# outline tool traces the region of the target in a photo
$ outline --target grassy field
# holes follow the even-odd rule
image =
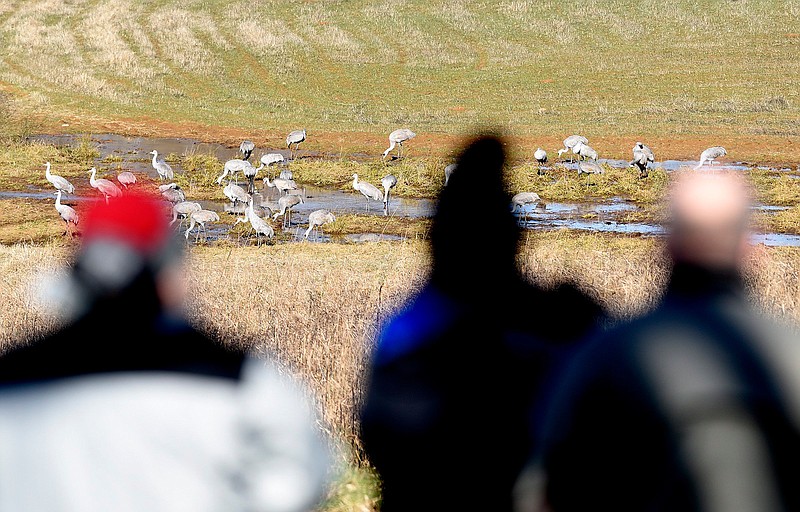
[[[507,0],[502,2],[434,1],[337,2],[182,0],[139,2],[132,0],[9,0],[0,6],[0,89],[19,103],[21,111],[34,116],[42,129],[187,135],[238,143],[243,136],[278,148],[289,129],[307,127],[309,149],[360,150],[376,155],[385,148],[386,133],[399,126],[409,126],[420,134],[408,151],[441,155],[470,127],[496,125],[519,139],[525,156],[539,145],[554,151],[565,136],[578,131],[590,137],[601,156],[627,158],[634,140],[646,140],[661,158],[696,158],[702,148],[718,143],[727,146],[732,160],[798,162],[800,94],[795,82],[800,72],[800,2],[794,0],[667,2],[622,0],[546,2]]]
[[[640,181],[633,169],[611,169],[587,180],[560,168],[539,176],[531,154],[540,145],[554,158],[565,136],[584,133],[602,158],[628,159],[638,139],[653,147],[657,159],[695,160],[708,145],[724,145],[730,161],[797,167],[800,155],[800,0],[681,1],[437,1],[163,0],[8,0],[0,3],[0,191],[50,190],[43,173],[45,160],[78,186],[78,195],[92,195],[87,172],[99,154],[87,138],[73,148],[23,142],[30,133],[95,133],[192,138],[236,147],[246,137],[261,147],[284,148],[287,131],[305,126],[309,137],[300,149],[324,158],[302,158],[291,164],[298,183],[349,189],[352,173],[376,184],[389,171],[398,176],[397,196],[434,198],[443,184],[443,169],[466,136],[479,127],[492,127],[509,138],[509,191],[536,191],[547,202],[602,201],[622,196],[641,208],[626,215],[634,222],[656,222],[663,217],[662,200],[670,177],[661,170]],[[257,248],[226,242],[191,248],[187,268],[191,289],[188,312],[193,324],[231,344],[239,344],[278,358],[315,393],[329,431],[343,443],[342,464],[347,468],[321,508],[324,512],[378,509],[380,484],[359,449],[357,415],[369,353],[380,326],[425,280],[429,260],[426,241],[430,221],[345,214],[324,230],[338,240],[348,233],[375,232],[405,236],[404,242],[357,244],[280,244]],[[560,279],[576,279],[620,320],[643,313],[656,302],[667,272],[659,240],[562,231],[526,234],[518,261],[526,276],[546,286]],[[53,319],[39,310],[29,285],[42,268],[63,265],[76,245],[62,237],[63,227],[49,197],[2,199],[0,232],[0,349],[54,327]],[[747,274],[752,301],[767,314],[800,326],[800,248],[757,247]],[[762,203],[790,207],[776,213],[756,213],[758,229],[800,234],[800,181],[786,174],[753,168],[747,172]],[[185,171],[175,177],[191,199],[222,199],[215,181],[223,165],[211,155],[188,153],[167,157]],[[406,147],[407,158],[385,166],[379,159],[389,131],[407,126],[419,134]],[[110,158],[99,165],[101,175],[117,170],[119,159]],[[244,296],[259,307],[240,308]]]

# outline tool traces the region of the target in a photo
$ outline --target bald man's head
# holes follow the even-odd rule
[[[751,194],[749,184],[740,176],[729,172],[715,173],[687,171],[677,177],[670,190],[669,250],[675,263],[688,263],[715,270],[738,270],[749,250]]]

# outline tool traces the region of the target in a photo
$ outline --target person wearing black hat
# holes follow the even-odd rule
[[[504,140],[492,134],[477,136],[466,145],[457,161],[457,169],[439,195],[431,233],[432,266],[428,282],[381,331],[370,365],[365,401],[361,413],[361,437],[366,455],[379,474],[382,484],[381,511],[390,512],[400,510],[511,510],[512,486],[530,448],[532,420],[543,382],[569,348],[593,331],[603,315],[599,305],[573,284],[564,283],[548,291],[533,285],[520,273],[516,260],[521,233],[506,189]]]
[[[131,193],[108,203],[100,202],[83,213],[83,240],[74,261],[62,278],[48,282],[49,305],[60,313],[63,326],[43,338],[21,343],[0,357],[0,511],[215,510],[257,510],[295,512],[312,508],[326,491],[331,469],[331,442],[317,429],[318,418],[304,389],[284,376],[276,361],[256,359],[239,349],[226,347],[191,327],[183,316],[182,245],[169,228],[169,213],[157,197]]]

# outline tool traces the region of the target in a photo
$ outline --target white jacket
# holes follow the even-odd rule
[[[40,383],[0,387],[0,512],[61,512],[262,511],[291,512],[313,509],[328,486],[332,457],[331,447],[322,435],[307,394],[273,366],[255,358],[245,361],[239,381],[184,373],[150,372],[93,374]]]

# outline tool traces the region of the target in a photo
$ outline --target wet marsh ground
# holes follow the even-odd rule
[[[232,245],[251,244],[249,224],[234,225],[244,208],[229,203],[222,190],[228,179],[216,183],[226,160],[239,157],[237,148],[190,139],[127,137],[112,134],[82,135],[38,135],[17,139],[0,150],[0,203],[9,206],[0,223],[0,242],[52,240],[64,231],[53,206],[52,188],[43,176],[44,161],[53,163],[53,172],[72,180],[77,190],[61,200],[79,208],[100,197],[88,184],[88,167],[97,167],[99,174],[113,180],[121,170],[131,171],[139,178],[135,187],[153,191],[162,183],[152,165],[150,151],[155,148],[175,170],[175,181],[184,192],[187,198],[221,214],[221,222],[210,225],[201,242]],[[278,211],[278,190],[265,186],[262,177],[275,177],[282,170],[290,170],[305,201],[293,208],[291,225],[283,229],[281,218],[272,221],[277,236],[270,243],[303,240],[309,212],[321,208],[330,209],[338,219],[309,236],[308,241],[359,241],[365,235],[425,239],[435,204],[435,197],[444,185],[444,167],[452,161],[424,156],[388,159],[361,154],[316,153],[302,150],[293,161],[285,149],[258,146],[251,160],[258,165],[260,156],[272,152],[282,153],[287,161],[262,169],[256,177],[256,204],[264,206],[262,217]],[[646,178],[620,160],[600,159],[604,174],[579,176],[575,164],[564,158],[541,165],[529,159],[509,161],[508,184],[510,194],[533,190],[543,200],[518,212],[522,225],[529,229],[576,229],[639,236],[661,235],[664,210],[663,200],[671,176],[695,165],[696,161],[656,161]],[[757,190],[754,218],[759,241],[772,245],[800,245],[800,172],[786,166],[773,167],[726,161],[720,167],[745,174]],[[391,172],[399,181],[391,193],[387,216],[380,201],[368,201],[352,188],[352,176],[379,186],[381,178]],[[244,177],[238,172],[233,180],[246,187]],[[481,197],[476,197],[474,214],[479,214]]]

